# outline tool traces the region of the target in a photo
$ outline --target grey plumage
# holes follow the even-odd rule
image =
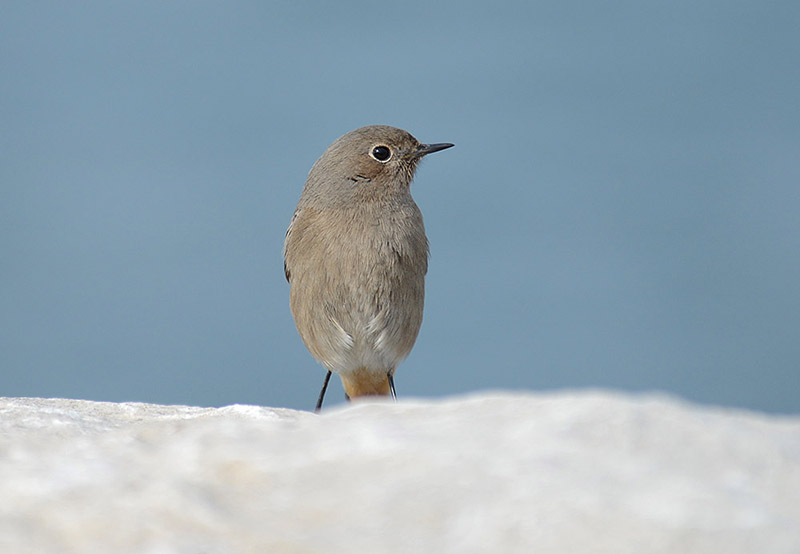
[[[284,248],[285,273],[290,285],[290,307],[302,339],[312,355],[329,370],[340,375],[348,397],[389,393],[389,381],[397,366],[411,352],[422,321],[424,297],[424,282],[428,261],[428,245],[421,213],[410,193],[410,184],[419,161],[424,155],[452,146],[448,144],[423,145],[406,131],[386,126],[367,126],[348,133],[332,143],[312,167],[287,233]]]

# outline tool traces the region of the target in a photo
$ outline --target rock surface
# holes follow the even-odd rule
[[[0,553],[82,553],[191,554],[348,552],[355,553],[685,553],[800,553],[800,419],[697,406],[661,396],[631,396],[602,392],[550,394],[492,393],[434,401],[405,400],[398,403],[358,403],[316,415],[292,410],[246,406],[211,408],[102,403],[59,399],[0,398]]]

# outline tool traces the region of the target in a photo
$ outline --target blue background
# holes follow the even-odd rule
[[[425,319],[416,348],[396,374],[400,396],[434,396],[496,388],[538,390],[581,386],[666,391],[697,401],[780,412],[800,412],[800,22],[800,4],[792,1],[560,1],[495,3],[461,2],[5,2],[0,23],[0,395],[215,405],[246,403],[311,409],[325,373],[304,349],[291,320],[281,254],[283,237],[309,168],[330,142],[354,127],[380,123],[405,128],[423,142],[456,142],[455,148],[427,158],[411,188],[425,216],[432,249]],[[328,404],[343,401],[339,383],[329,390]]]

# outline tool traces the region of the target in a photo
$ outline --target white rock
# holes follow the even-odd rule
[[[290,553],[323,552],[388,553],[744,553],[800,553],[800,418],[781,418],[740,411],[704,408],[661,397],[636,397],[597,392],[536,395],[494,393],[439,401],[356,404],[317,415],[293,410],[240,406],[217,409],[45,399],[0,398],[0,553]]]

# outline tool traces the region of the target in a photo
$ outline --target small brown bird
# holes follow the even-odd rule
[[[450,143],[422,144],[406,131],[388,126],[366,126],[344,135],[332,143],[312,167],[286,235],[284,250],[285,275],[290,285],[290,306],[300,336],[312,355],[328,369],[316,406],[320,410],[332,371],[340,376],[348,399],[365,395],[391,395],[396,398],[393,378],[396,367],[410,353],[418,334],[423,317],[424,283],[428,260],[428,243],[421,213],[410,193],[410,185],[419,162],[425,155],[452,147]]]

